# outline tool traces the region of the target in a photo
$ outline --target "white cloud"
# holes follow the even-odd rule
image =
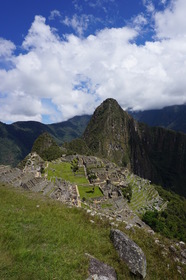
[[[160,3],[164,5],[167,3],[167,0],[160,0]]]
[[[28,49],[37,48],[39,47],[43,51],[51,47],[50,43],[51,44],[56,43],[58,39],[57,35],[52,32],[52,30],[49,26],[45,24],[46,20],[44,17],[40,16],[35,16],[35,19],[31,26],[31,27],[23,43],[23,47],[28,50]]]
[[[4,98],[1,98],[1,102],[0,109],[1,107],[0,114],[0,119],[6,122],[10,122],[9,121],[13,122],[19,120],[21,120],[26,121],[31,119],[37,121],[41,121],[42,119],[42,114],[45,112],[41,105],[41,101],[39,99],[35,98],[32,97],[22,92],[15,91],[12,93],[10,93],[6,96],[5,94]]]
[[[156,31],[158,38],[174,38],[180,36],[186,36],[186,22],[185,18],[186,12],[186,1],[184,0],[171,0],[170,4],[165,10],[161,12],[157,12],[155,16]]]
[[[0,57],[6,57],[6,58],[11,56],[13,52],[16,48],[14,44],[10,41],[6,40],[2,38],[0,38]]]
[[[78,37],[72,34],[66,35],[65,40],[59,37],[46,23],[44,18],[37,15],[23,43],[24,52],[16,56],[11,56],[14,66],[11,70],[0,69],[0,91],[1,95],[0,110],[0,120],[5,121],[26,120],[30,119],[42,121],[42,114],[48,115],[51,120],[59,121],[67,119],[75,115],[90,114],[104,99],[111,97],[116,98],[123,108],[131,107],[135,109],[142,109],[159,108],[167,105],[180,104],[186,102],[186,52],[186,37],[180,28],[182,36],[175,35],[169,27],[171,38],[165,40],[150,42],[140,46],[136,45],[134,41],[138,34],[136,30],[128,27],[104,29],[86,38]],[[177,18],[177,13],[181,0],[178,0],[173,10],[167,8],[164,13],[169,12],[173,19]],[[159,19],[160,14],[157,13],[156,26],[159,26],[158,35],[162,33],[163,27]],[[12,44],[10,50],[6,55],[10,55],[14,45]]]
[[[139,32],[142,30],[143,30],[144,26],[146,26],[148,24],[148,20],[147,19],[142,12],[141,14],[139,14],[133,18],[132,17],[131,21],[127,24],[132,27]]]
[[[72,28],[78,36],[82,37],[87,29],[90,23],[97,20],[91,15],[87,15],[83,14],[79,16],[79,15],[76,14],[71,17],[67,17],[67,15],[64,20],[60,21],[67,26]]]
[[[142,0],[143,4],[146,8],[147,12],[151,14],[155,11],[155,6],[154,8],[153,0]]]
[[[56,18],[61,18],[62,15],[61,15],[60,11],[56,10],[52,10],[50,13],[49,18],[49,20],[54,20]]]

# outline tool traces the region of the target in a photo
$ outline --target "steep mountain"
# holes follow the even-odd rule
[[[34,142],[38,137],[38,136],[44,132],[46,132],[53,136],[53,137],[58,144],[61,144],[66,141],[70,141],[73,139],[80,137],[85,129],[88,122],[91,117],[87,115],[82,116],[77,116],[68,120],[64,122],[48,125],[33,121],[23,122],[18,122],[8,125],[0,122],[0,164],[8,164],[14,166],[24,158],[31,150]]]
[[[129,167],[131,166],[130,161],[130,138],[133,138],[135,123],[134,119],[121,109],[118,103],[113,99],[108,99],[100,105],[95,111],[83,135],[83,138],[87,144],[94,154],[100,155],[111,160],[121,164],[123,163]]]
[[[169,129],[186,133],[186,104],[182,105],[177,105],[166,107],[162,109],[155,110],[135,111],[129,111],[129,114],[134,117],[137,121],[143,122],[151,126],[160,126]]]
[[[117,102],[113,99],[106,99],[95,111],[83,135],[83,138],[89,148],[92,150],[94,154],[104,157],[121,165],[126,166],[132,170],[133,172],[141,177],[149,179],[154,183],[159,184],[180,194],[186,196],[186,135],[182,133],[178,133],[159,127],[152,128],[142,123],[139,123],[131,117],[128,113],[124,112]]]

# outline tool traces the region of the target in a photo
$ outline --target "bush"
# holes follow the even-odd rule
[[[77,171],[78,171],[79,167],[78,166],[78,159],[76,158],[72,160],[71,163],[71,168],[74,173]]]
[[[132,186],[129,184],[128,186],[122,189],[122,193],[123,195],[128,201],[130,203],[132,196]]]

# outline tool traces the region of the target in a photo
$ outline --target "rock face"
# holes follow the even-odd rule
[[[139,176],[151,180],[154,184],[159,184],[181,195],[186,196],[185,181],[186,183],[186,134],[178,133],[159,127],[149,127],[142,123],[136,121],[126,112],[120,107],[116,100],[110,98],[104,101],[95,111],[83,135],[83,138],[87,145],[94,155],[106,158],[122,166],[127,167],[133,172]]]
[[[120,257],[128,266],[131,272],[144,278],[145,278],[146,274],[146,258],[141,248],[126,235],[122,232],[121,231],[112,229],[110,235],[110,237]]]
[[[87,254],[87,255],[90,259],[89,270],[90,275],[88,279],[86,280],[117,280],[116,272],[115,272],[114,268],[111,267],[95,258]]]

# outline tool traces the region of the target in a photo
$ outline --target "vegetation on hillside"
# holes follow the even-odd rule
[[[129,203],[131,202],[132,194],[132,187],[130,183],[127,187],[123,188],[122,187],[122,192],[123,196],[127,199]]]
[[[34,142],[42,133],[46,132],[50,134],[55,139],[56,143],[60,145],[67,141],[67,142],[79,137],[81,137],[88,123],[91,116],[85,115],[83,116],[77,116],[70,119],[66,121],[60,123],[56,123],[48,125],[33,121],[26,121],[18,122],[11,124],[5,124],[0,121],[0,164],[5,164],[15,166],[22,160],[30,153]]]
[[[131,174],[131,178],[128,177],[128,186],[122,189],[123,196],[130,202],[130,206],[143,220],[145,222],[157,232],[161,233],[168,238],[177,238],[175,239],[186,241],[186,199],[175,194],[167,191],[159,187],[155,187],[154,185],[150,185],[148,180],[141,179]],[[48,179],[55,181],[55,178],[60,178],[76,184],[77,183],[81,199],[86,199],[103,196],[98,187],[88,186],[88,181],[85,175],[83,167],[78,167],[78,160],[75,156],[71,162],[61,162],[49,163],[49,164],[45,171],[48,175]],[[95,176],[95,174],[91,174],[88,168],[87,176]],[[156,208],[162,210],[157,212]]]
[[[79,138],[75,139],[70,142],[65,142],[63,145],[63,147],[67,150],[67,154],[78,154],[89,155],[91,154],[91,150],[88,147],[86,143],[83,139]]]
[[[117,273],[118,280],[139,279],[130,273],[126,265],[119,258],[109,238],[110,230],[109,223],[96,217],[89,216],[84,210],[77,208],[69,208],[56,201],[51,200],[38,194],[24,191],[18,188],[13,188],[6,185],[0,184],[0,218],[1,222],[0,233],[0,279],[7,280],[18,280],[22,279],[29,280],[36,279],[43,280],[47,279],[80,280],[88,278],[88,259],[84,253],[89,253],[100,260],[114,267]],[[133,230],[126,230],[124,224],[120,224],[118,228],[128,235],[141,247],[145,254],[147,259],[147,273],[146,280],[151,280],[184,279],[184,276],[178,273],[177,269],[177,265],[168,249],[167,255],[163,255],[163,247],[155,243],[154,237],[150,235],[143,230],[136,228]],[[171,245],[168,241],[159,237],[160,242],[167,248]],[[179,263],[182,271],[185,269],[183,265]]]
[[[157,109],[141,111],[129,111],[129,115],[130,114],[137,120],[141,122],[143,122],[151,126],[159,126],[163,127],[177,131],[180,131],[186,133],[186,104],[182,104],[184,105],[176,105],[165,107],[161,109]]]
[[[119,105],[116,100],[110,98],[104,101],[95,111],[83,135],[83,139],[84,139],[87,145],[94,155],[106,158],[119,164],[127,165],[130,152],[129,141],[128,143],[129,134],[129,122],[132,118],[125,112],[122,109]]]
[[[60,148],[53,139],[48,133],[43,133],[38,137],[34,143],[32,148],[32,152],[36,152],[43,160],[49,161],[54,160],[62,156],[62,152]]]
[[[142,123],[136,121],[120,107],[116,100],[109,98],[102,103],[95,111],[83,135],[83,138],[93,155],[109,159],[119,165],[129,168],[134,173],[141,177],[149,179],[155,184],[159,184],[166,188],[186,197],[185,183],[186,181],[186,135],[182,133],[179,133],[159,127],[150,127]]]
[[[174,238],[185,241],[186,243],[186,199],[174,193],[169,192],[158,186],[156,187],[161,197],[168,202],[167,206],[165,210],[159,212],[157,211],[147,211],[143,216],[143,221],[156,231],[159,232],[165,236],[169,238]]]

